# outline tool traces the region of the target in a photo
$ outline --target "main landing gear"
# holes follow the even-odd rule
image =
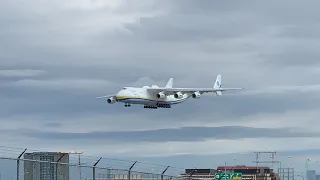
[[[130,107],[131,105],[127,103],[126,102],[125,107]]]
[[[157,109],[157,106],[145,105],[144,104],[144,108],[153,109]]]
[[[144,105],[144,108],[152,109],[163,108],[171,108],[171,105],[169,104],[163,104],[159,103],[154,106],[152,105]]]
[[[169,104],[163,104],[159,103],[156,105],[160,108],[171,108],[171,105]]]

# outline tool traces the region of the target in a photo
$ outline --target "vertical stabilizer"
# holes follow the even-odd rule
[[[167,83],[165,87],[166,88],[172,88],[173,86],[173,78],[170,78]]]
[[[214,85],[214,89],[220,89],[222,84],[222,79],[220,73],[217,77]],[[222,91],[216,91],[216,94],[220,96],[222,95]]]

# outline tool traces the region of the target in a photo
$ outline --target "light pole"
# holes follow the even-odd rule
[[[288,156],[288,168],[290,168],[290,160],[291,156]]]
[[[309,158],[306,160],[306,172],[305,179],[308,179],[307,174],[308,176],[308,162],[312,160]]]

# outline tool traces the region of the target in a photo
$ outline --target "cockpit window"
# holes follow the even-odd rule
[[[124,90],[128,88],[124,87],[123,90],[124,88]]]

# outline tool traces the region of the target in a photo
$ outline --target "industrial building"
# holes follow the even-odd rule
[[[69,166],[64,164],[60,164],[41,162],[37,162],[31,160],[42,161],[56,162],[65,163],[69,163],[69,154],[67,153],[53,152],[34,152],[32,153],[25,153],[24,156],[24,180],[69,180]],[[30,160],[32,161],[27,161]]]
[[[308,170],[307,173],[307,180],[316,180],[316,171],[314,170]]]
[[[225,173],[223,172],[230,173],[241,173],[242,175],[241,180],[280,180],[280,179],[279,175],[273,172],[273,170],[268,167],[258,166],[246,166],[242,165],[240,166],[220,166],[216,169],[186,169],[184,173],[181,175],[183,179],[191,180],[195,179],[208,180],[215,180],[215,177],[217,173]],[[237,179],[239,179],[238,176]]]

